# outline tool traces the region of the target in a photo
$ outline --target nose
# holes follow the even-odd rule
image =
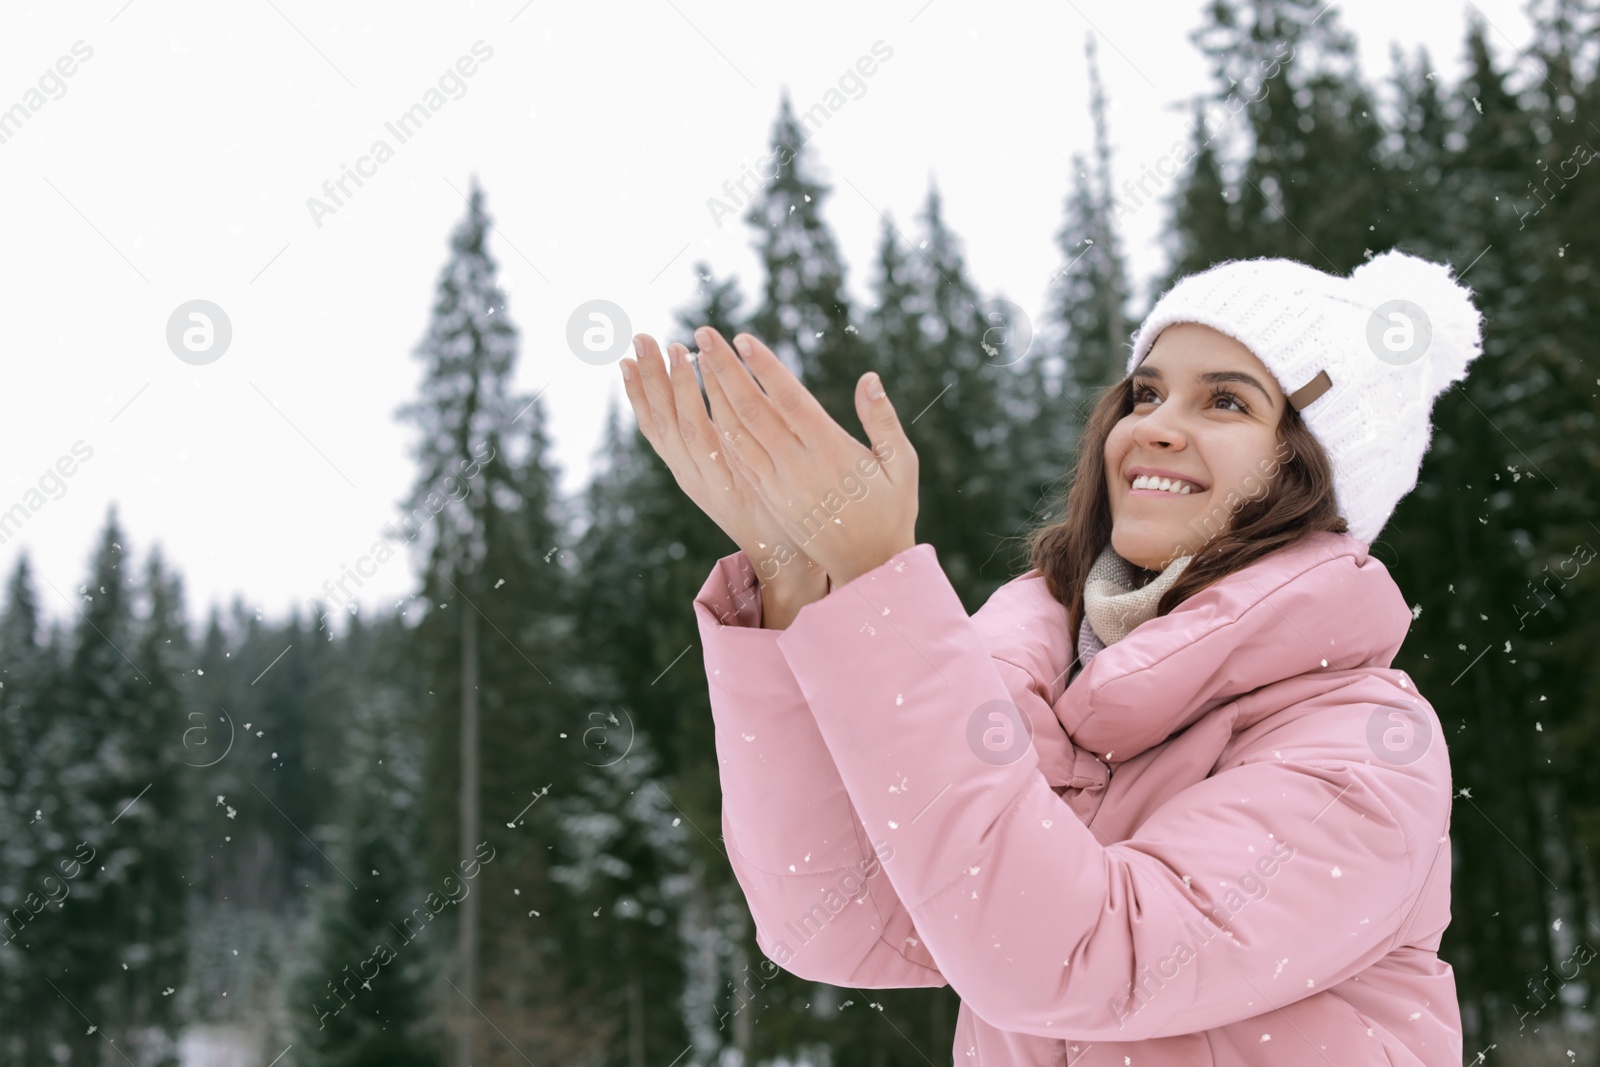
[[[1175,405],[1168,401],[1157,405],[1154,411],[1138,419],[1133,426],[1131,435],[1137,444],[1167,448],[1183,448],[1186,444],[1186,434],[1181,424],[1182,420],[1176,413]]]

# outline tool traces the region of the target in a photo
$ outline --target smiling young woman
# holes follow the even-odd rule
[[[1439,717],[1394,660],[1414,620],[1404,595],[1369,547],[1415,479],[1429,441],[1432,403],[1481,352],[1481,316],[1447,267],[1389,251],[1341,278],[1283,259],[1231,261],[1181,280],[1159,299],[1135,336],[1125,378],[1103,392],[1088,419],[1061,515],[1032,534],[1033,568],[1002,586],[969,618],[929,543],[908,544],[916,466],[889,467],[878,520],[853,523],[864,548],[839,552],[844,580],[771,630],[750,550],[719,559],[696,598],[723,794],[722,839],[767,957],[799,978],[862,989],[950,985],[962,998],[951,1053],[970,1067],[1340,1064],[1344,1067],[1459,1064],[1463,1035],[1452,968],[1437,953],[1451,914],[1451,767]],[[711,352],[712,378],[743,393],[751,432],[778,449],[770,473],[803,489],[762,497],[801,500],[860,449],[814,413],[795,417],[806,450],[789,448],[778,420],[807,400],[760,352],[750,368],[794,395],[768,411],[727,352]],[[773,518],[734,507],[723,471],[710,482],[679,462],[673,472],[762,552]],[[903,441],[889,405],[858,390],[858,412],[874,441]],[[881,876],[841,886],[838,872],[871,860],[868,845],[885,848]],[[686,389],[692,432],[716,440]],[[669,456],[678,452],[669,421],[650,432]],[[652,389],[633,381],[645,427]]]

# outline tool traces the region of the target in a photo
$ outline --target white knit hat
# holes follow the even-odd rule
[[[1163,329],[1177,322],[1199,322],[1237,339],[1267,367],[1331,460],[1337,505],[1353,536],[1371,545],[1401,499],[1412,489],[1432,438],[1431,413],[1435,397],[1467,374],[1468,364],[1481,353],[1481,319],[1470,290],[1455,280],[1449,267],[1391,249],[1358,266],[1348,278],[1327,274],[1303,263],[1283,258],[1234,259],[1180,279],[1159,299],[1134,336],[1127,372],[1138,367]]]

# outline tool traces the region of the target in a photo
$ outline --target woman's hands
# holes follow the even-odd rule
[[[702,327],[695,333],[711,380],[716,380],[724,403],[713,397],[713,414],[725,451],[781,524],[830,575],[834,585],[844,585],[916,544],[914,529],[918,510],[918,459],[874,373],[863,375],[856,387],[856,409],[873,447],[870,452],[834,421],[769,348],[750,334],[741,333],[733,340],[746,361],[742,364],[712,328]]]
[[[638,362],[623,361],[626,388],[643,433],[670,468],[682,489],[747,552],[765,583],[781,569],[809,573],[819,565],[835,586],[843,585],[916,544],[918,460],[891,404],[883,395],[868,395],[878,376],[865,374],[857,385],[856,408],[873,446],[870,452],[837,424],[762,341],[744,333],[735,338],[748,368],[715,330],[702,326],[696,333],[711,416],[708,420],[683,346],[671,346],[674,369],[669,380],[653,338],[641,334],[635,338]]]
[[[683,492],[727,534],[753,563],[763,588],[763,624],[775,621],[785,625],[799,607],[825,595],[829,585],[826,571],[793,543],[749,480],[735,471],[705,408],[696,376],[683,345],[669,345],[670,374],[654,339],[641,333],[634,338],[637,360],[623,359],[624,387],[642,433],[669,468]],[[714,375],[705,373],[705,385],[715,411],[729,407]]]

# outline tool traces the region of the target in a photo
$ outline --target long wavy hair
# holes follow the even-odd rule
[[[1317,530],[1348,533],[1347,521],[1337,512],[1331,461],[1296,409],[1286,403],[1278,428],[1278,466],[1264,493],[1243,495],[1230,514],[1219,516],[1219,530],[1202,544],[1176,582],[1161,595],[1156,614],[1163,615],[1210,584]],[[1032,566],[1042,572],[1052,595],[1066,607],[1074,642],[1084,615],[1083,592],[1090,569],[1111,538],[1113,522],[1106,480],[1105,444],[1116,424],[1134,409],[1131,373],[1099,394],[1080,437],[1077,465],[1060,497],[1055,515],[1026,536]],[[1135,568],[1147,582],[1159,572]]]

